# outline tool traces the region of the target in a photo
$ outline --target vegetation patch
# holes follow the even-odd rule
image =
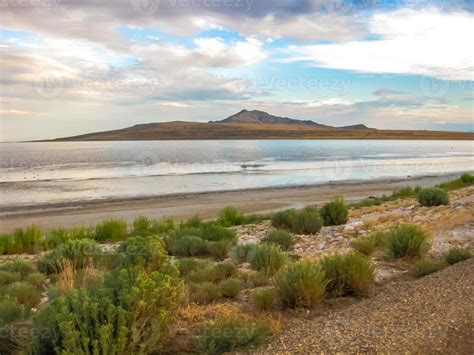
[[[411,258],[419,258],[428,252],[431,246],[431,236],[428,231],[417,225],[411,224],[404,224],[406,225],[401,225],[387,232],[387,247],[389,256],[395,259],[406,257]]]
[[[111,220],[106,220],[99,224],[95,228],[94,239],[100,242],[109,241],[118,241],[122,240],[126,238],[128,234],[127,229],[127,224],[126,220],[122,219],[109,219]]]
[[[474,184],[474,175],[467,173],[463,174],[462,174],[460,178],[446,183],[441,184],[436,187],[438,187],[447,191],[463,188],[470,186]]]
[[[467,249],[465,248],[456,247],[449,249],[445,256],[444,257],[445,261],[450,265],[453,265],[457,263],[468,259],[472,257],[472,256],[471,252]]]
[[[328,203],[323,206],[320,211],[320,214],[324,221],[324,225],[328,226],[335,225],[341,225],[346,223],[348,218],[348,209],[346,206],[342,197],[337,197]]]
[[[285,230],[273,230],[268,233],[261,241],[263,243],[272,243],[278,245],[283,249],[281,250],[287,251],[291,249],[294,245],[295,243],[295,238],[290,233]]]
[[[287,261],[287,255],[282,250],[280,246],[273,244],[263,243],[256,246],[255,251],[252,255],[252,257],[249,261],[253,269],[261,272],[267,275],[274,275],[280,268],[284,266]]]
[[[444,268],[446,265],[443,261],[433,260],[421,260],[417,262],[414,264],[412,271],[413,276],[419,278],[430,274],[440,270]]]
[[[444,205],[449,205],[449,197],[448,193],[444,190],[440,188],[434,187],[436,188],[428,188],[420,190],[417,195],[417,199],[420,205],[427,207],[437,206]]]
[[[276,299],[275,290],[267,288],[258,289],[253,292],[252,293],[252,299],[253,303],[257,310],[262,311],[268,312],[269,311],[273,308],[276,302]]]

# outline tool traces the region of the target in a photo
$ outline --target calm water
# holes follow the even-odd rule
[[[474,142],[454,141],[312,141],[185,141],[22,143],[0,144],[0,207],[55,203],[96,199],[135,197],[177,193],[310,184],[347,180],[367,180],[380,178],[443,174],[471,170],[474,166]]]

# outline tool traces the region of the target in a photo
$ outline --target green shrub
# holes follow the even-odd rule
[[[323,271],[328,282],[327,286],[327,290],[331,295],[336,296],[354,295],[358,296],[367,294],[371,285],[375,280],[375,265],[365,256],[359,253],[350,253],[343,255],[336,255],[323,258],[320,263]]]
[[[465,248],[455,247],[449,249],[444,258],[446,262],[450,265],[456,264],[457,263],[468,259],[472,257],[472,256],[469,250]]]
[[[313,307],[317,305],[325,295],[326,285],[327,281],[325,280],[324,273],[318,264],[303,260],[290,264],[281,270],[275,275],[274,282],[277,292],[285,306],[290,307]]]
[[[291,229],[293,224],[294,218],[297,213],[298,212],[294,209],[289,209],[289,210],[277,212],[272,215],[271,218],[271,222],[272,226],[276,228],[287,229]]]
[[[449,191],[462,188],[473,185],[474,183],[474,176],[468,173],[464,174],[462,174],[460,178],[449,182],[438,185],[437,187],[441,188],[447,191]]]
[[[6,235],[1,235],[0,233],[0,255],[5,255],[10,253],[11,247],[11,237]]]
[[[448,193],[444,190],[439,188],[427,188],[419,191],[417,195],[417,199],[420,205],[427,207],[443,205],[449,205],[449,197]]]
[[[151,233],[158,235],[164,233],[166,233],[172,231],[175,227],[174,222],[172,219],[166,218],[160,221],[157,220],[153,221],[149,229]]]
[[[19,258],[15,258],[17,259],[10,260],[0,264],[0,270],[2,271],[6,271],[20,274],[22,278],[26,277],[28,274],[33,273],[34,269],[33,265],[30,261]]]
[[[19,281],[13,283],[6,287],[5,292],[4,292],[6,296],[17,301],[17,302],[30,308],[36,306],[40,302],[41,298],[41,292],[34,286],[24,281]]]
[[[219,240],[221,241],[217,241],[207,242],[207,254],[215,259],[220,260],[222,260],[227,259],[230,248],[231,248],[232,242],[225,240]]]
[[[295,243],[295,240],[293,236],[288,232],[284,230],[274,230],[270,232],[260,241],[263,243],[273,243],[280,246],[282,249],[286,251],[292,248]]]
[[[251,260],[255,252],[256,246],[256,244],[252,243],[248,243],[250,244],[240,244],[235,246],[231,249],[229,253],[232,260],[237,263],[247,262],[247,261]]]
[[[213,224],[204,224],[199,230],[197,236],[208,241],[221,241],[223,240],[232,242],[236,241],[236,236],[235,232],[231,230],[221,226]]]
[[[64,243],[70,240],[83,239],[94,239],[93,231],[91,229],[83,227],[76,227],[71,229],[59,228],[55,229],[44,235],[41,240],[41,244],[45,250],[50,250],[55,248],[59,245]]]
[[[144,216],[140,216],[136,218],[135,219],[133,223],[133,230],[134,234],[140,233],[143,232],[148,232],[152,224],[150,219]]]
[[[194,272],[201,270],[207,269],[209,268],[211,264],[208,260],[195,258],[193,257],[188,257],[186,258],[182,258],[177,260],[178,268],[180,272],[180,275],[184,277]]]
[[[430,274],[440,270],[445,267],[446,264],[444,262],[435,260],[421,260],[417,262],[416,262],[414,266],[413,265],[412,273],[415,277],[419,278]]]
[[[210,303],[222,297],[221,289],[218,284],[210,282],[206,282],[198,284],[194,284],[190,287],[191,293],[190,297],[192,302],[195,302],[201,304],[205,304]]]
[[[342,197],[337,197],[330,202],[324,205],[320,210],[320,214],[324,221],[324,225],[328,226],[335,225],[341,225],[346,223],[348,218],[348,209],[346,206]]]
[[[294,217],[293,223],[291,229],[294,233],[301,234],[314,234],[318,233],[321,229],[323,225],[323,221],[315,208],[305,208],[304,210],[298,211]]]
[[[14,272],[4,271],[0,271],[0,289],[1,291],[2,287],[18,281],[22,281],[22,277],[20,273]]]
[[[367,236],[363,236],[356,239],[351,243],[352,247],[359,252],[367,256],[371,256],[376,250],[386,245],[387,241],[387,234],[383,232],[374,232]]]
[[[122,219],[111,219],[104,221],[100,224],[96,226],[95,231],[94,237],[97,241],[101,242],[108,241],[118,241],[126,238],[128,234],[127,229],[127,224],[126,220]]]
[[[239,314],[231,314],[229,315],[219,316],[214,322],[199,329],[197,339],[195,344],[197,352],[201,353],[214,355],[232,351],[238,348],[246,348],[260,344],[267,336],[271,335],[271,329],[267,321],[253,318]]]
[[[11,235],[7,236],[2,236],[0,239],[0,248],[1,254],[17,254],[26,253],[33,254],[37,252],[40,248],[41,232],[37,226],[32,225],[25,230],[21,229],[16,229]]]
[[[101,286],[90,290],[75,290],[65,296],[54,298],[34,319],[33,334],[38,336],[34,339],[36,353],[91,354],[127,354],[161,352],[163,345],[167,342],[170,328],[175,322],[184,291],[176,269],[170,264],[165,264],[159,271],[145,272],[139,268],[120,268],[109,273]]]
[[[253,270],[246,272],[244,272],[239,275],[241,279],[243,279],[248,287],[253,288],[258,287],[267,286],[271,283],[270,280],[269,276],[265,275],[264,273]]]
[[[47,280],[45,275],[37,272],[38,273],[33,273],[26,276],[25,281],[40,289],[46,284],[46,280]]]
[[[265,243],[257,245],[253,254],[251,260],[249,260],[251,267],[255,270],[260,271],[267,275],[274,275],[287,261],[287,256],[278,245],[271,244]]]
[[[161,238],[157,236],[142,237],[139,236],[135,237],[131,237],[121,244],[118,250],[122,257],[122,264],[125,266],[132,266],[137,265],[148,268],[150,270],[156,270],[161,267],[166,260],[166,254],[164,248],[164,244]]]
[[[245,220],[244,215],[236,210],[235,208],[231,207],[225,207],[219,214],[219,216],[217,222],[221,225],[225,227],[237,226],[243,224],[244,220]]]
[[[185,274],[183,276],[188,283],[220,282],[236,274],[236,266],[232,262],[228,261],[221,262],[217,263],[211,263],[207,261],[203,261],[200,265],[200,267],[193,270],[190,270]],[[191,265],[194,262],[188,261],[187,263]],[[183,265],[179,263],[179,268],[183,267]]]
[[[170,249],[171,254],[175,256],[184,257],[188,257],[205,255],[208,249],[207,242],[199,237],[193,236],[185,236],[176,240],[172,245]]]
[[[253,303],[257,309],[257,310],[262,311],[270,311],[273,307],[276,301],[275,293],[274,290],[266,288],[267,289],[258,289],[253,292],[252,293],[252,297]]]
[[[233,276],[236,274],[237,267],[231,262],[229,261],[224,261],[224,262],[217,263],[213,265],[212,272],[212,281],[218,282]]]
[[[182,229],[195,228],[199,228],[201,227],[203,223],[200,217],[196,215],[197,216],[195,216],[184,222],[180,223],[180,224],[179,228]]]
[[[38,271],[47,274],[57,273],[61,271],[61,265],[64,260],[69,260],[74,264],[75,268],[80,269],[98,261],[102,254],[100,247],[96,242],[89,239],[84,239],[80,240],[72,240],[60,245],[55,249],[44,254],[39,260],[37,265]]]
[[[230,278],[223,281],[219,284],[220,291],[221,293],[224,297],[233,299],[234,298],[242,291],[244,287],[244,283],[240,280],[236,278]]]
[[[395,259],[406,257],[415,258],[423,256],[431,247],[431,235],[421,227],[413,224],[404,224],[406,225],[401,225],[387,232],[387,244],[389,256]]]
[[[12,299],[2,299],[0,302],[0,328],[21,319],[23,317],[24,309],[19,303]]]

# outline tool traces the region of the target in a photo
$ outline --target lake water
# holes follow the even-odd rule
[[[318,141],[312,140],[282,141],[156,141],[100,142],[24,143],[10,143],[0,144],[0,207],[46,204],[101,199],[139,197],[192,192],[314,184],[332,181],[396,178],[420,175],[437,175],[472,170],[474,166],[474,141],[370,141],[352,140]]]

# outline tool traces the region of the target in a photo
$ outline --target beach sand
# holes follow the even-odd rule
[[[243,212],[248,213],[252,212],[265,213],[293,207],[300,208],[309,205],[319,205],[329,200],[334,196],[341,195],[348,201],[355,201],[371,196],[380,196],[391,192],[405,186],[432,186],[440,183],[458,178],[460,174],[450,174],[441,176],[409,177],[405,179],[396,179],[359,182],[355,181],[337,182],[319,185],[260,189],[199,193],[121,200],[91,201],[59,205],[47,205],[23,207],[5,210],[0,210],[0,233],[8,233],[17,228],[24,227],[34,224],[46,231],[56,227],[91,226],[109,218],[124,218],[131,223],[138,216],[143,215],[153,219],[168,217],[178,220],[198,215],[202,218],[214,218],[223,207],[232,206]]]

